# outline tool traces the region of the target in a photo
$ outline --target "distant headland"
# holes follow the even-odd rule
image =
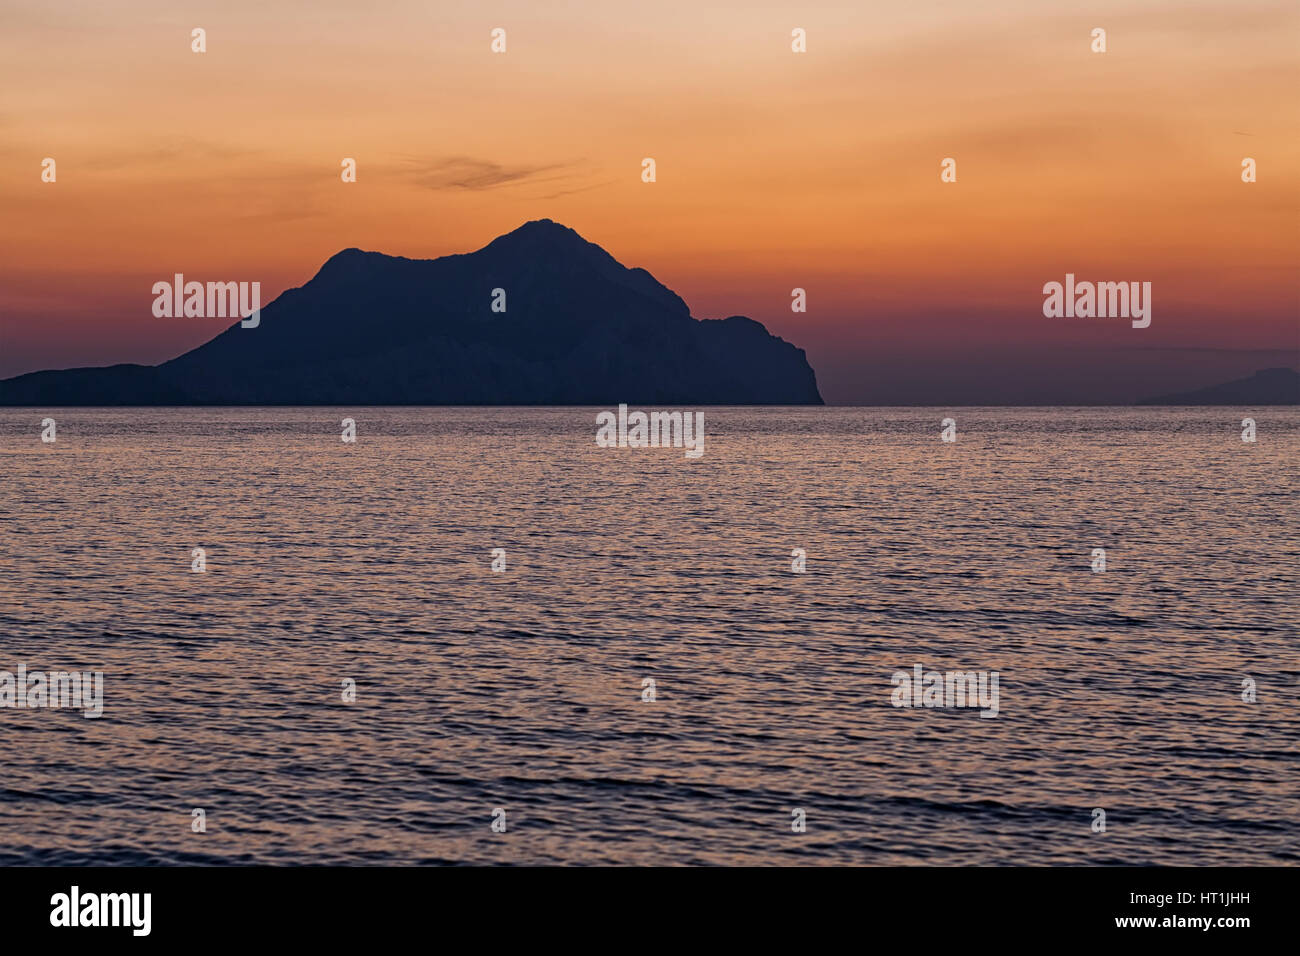
[[[739,316],[716,320],[694,319],[684,301],[643,269],[628,268],[571,229],[544,218],[527,223],[472,253],[421,261],[349,248],[335,255],[302,287],[287,290],[250,321],[237,322],[203,345],[158,366],[126,365],[35,372],[0,381],[0,406],[227,405],[609,405],[624,402],[666,405],[823,405],[814,374],[802,350],[769,333],[761,323]],[[184,306],[182,289],[176,294],[177,315]]]
[[[1250,377],[1186,392],[1158,396],[1142,400],[1136,404],[1144,405],[1287,405],[1300,403],[1300,372],[1290,368],[1280,367],[1259,370]]]

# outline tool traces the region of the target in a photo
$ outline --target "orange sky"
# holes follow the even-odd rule
[[[294,2],[289,1],[0,3],[0,375],[68,365],[164,360],[210,337],[223,322],[153,318],[151,284],[178,271],[199,279],[261,280],[264,300],[307,280],[332,253],[350,246],[421,258],[471,250],[527,220],[548,217],[572,226],[626,264],[646,267],[703,317],[747,313],[807,350],[829,400],[873,400],[871,382],[901,362],[936,361],[916,374],[942,376],[972,355],[1016,354],[1042,370],[1070,364],[1086,379],[1088,351],[1196,349],[1241,355],[1201,369],[1170,364],[1188,378],[1280,363],[1296,349],[1300,300],[1300,5],[1293,2],[1143,3],[692,3]],[[1044,319],[1041,286],[1070,272],[1095,279],[1152,281],[1155,312],[1151,329]],[[790,289],[808,289],[809,312],[790,312]],[[940,183],[939,160],[957,159],[958,183]],[[341,158],[357,158],[358,183],[340,182]],[[1258,160],[1258,183],[1240,182],[1242,157]],[[208,53],[190,52],[190,29],[206,28]],[[490,29],[507,29],[507,53],[490,53]],[[808,53],[790,52],[791,28],[807,29]],[[1091,29],[1107,29],[1108,53],[1091,53]],[[656,158],[658,182],[640,182],[642,157]],[[43,157],[56,158],[58,182],[39,181]]]

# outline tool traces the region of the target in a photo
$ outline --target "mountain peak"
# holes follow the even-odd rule
[[[510,232],[498,236],[478,251],[503,253],[513,257],[520,256],[535,260],[550,257],[594,256],[601,261],[617,262],[603,248],[581,236],[576,230],[548,218],[543,218],[526,222]],[[332,255],[321,267],[318,274],[332,277],[353,275],[367,272],[368,268],[386,261],[398,260],[411,261],[381,253],[348,247]]]
[[[318,270],[317,278],[325,277],[334,280],[342,279],[347,280],[363,276],[369,272],[372,267],[379,263],[393,258],[382,253],[367,251],[354,247],[350,247],[333,254]]]
[[[548,218],[527,221],[507,235],[523,234],[541,236],[553,236],[570,235],[581,238],[576,230]]]
[[[538,256],[546,254],[599,254],[602,258],[609,257],[607,253],[597,245],[585,239],[576,230],[547,218],[526,222],[515,229],[496,238],[480,251],[497,250]]]

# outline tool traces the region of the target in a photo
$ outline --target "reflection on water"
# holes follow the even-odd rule
[[[59,710],[0,710],[5,772],[0,785],[0,863],[1196,863],[1296,863],[1300,756],[1296,510],[1300,415],[1295,409],[706,409],[707,453],[597,448],[594,409],[274,409],[0,410],[0,668],[103,670],[104,717]],[[891,673],[914,667],[999,671],[1000,713],[891,707]],[[1259,421],[1259,441],[1243,444],[1238,423],[1247,412]],[[939,441],[939,420],[957,418],[958,442]],[[44,416],[58,419],[58,442],[38,441]],[[341,418],[357,419],[358,443],[340,442]],[[208,573],[190,573],[191,549],[205,548]],[[807,574],[790,573],[792,549],[807,550]],[[791,833],[791,809],[806,810],[807,833]],[[506,549],[507,572],[491,573],[491,550]],[[1108,571],[1091,572],[1092,549],[1106,548]],[[206,810],[207,833],[191,832],[191,809]],[[496,807],[507,810],[507,833],[489,829]],[[1257,681],[1257,702],[1242,702],[1244,678]],[[1096,807],[1108,814],[1105,834],[1090,829]],[[357,681],[356,703],[340,700],[346,678]],[[645,677],[656,681],[657,700],[640,700]]]

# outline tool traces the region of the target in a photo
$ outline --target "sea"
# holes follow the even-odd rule
[[[0,706],[4,672],[102,672],[101,716],[79,707],[18,706],[17,683],[0,712],[0,864],[1247,865],[1300,863],[1300,408],[704,408],[705,449],[600,447],[596,408],[274,408],[0,409]],[[940,695],[934,707],[900,694],[904,675],[995,674],[997,713]]]

